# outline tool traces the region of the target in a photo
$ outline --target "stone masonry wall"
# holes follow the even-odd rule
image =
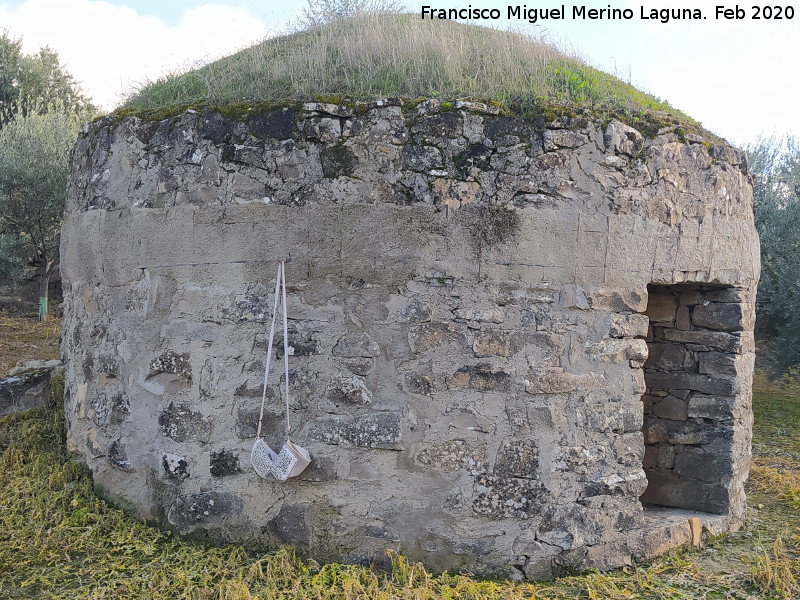
[[[754,346],[752,335],[737,333],[752,328],[754,321],[753,303],[740,291],[727,288],[710,288],[683,285],[668,287],[651,286],[646,314],[650,321],[647,341],[649,353],[645,366],[644,425],[645,449],[644,466],[649,485],[641,500],[655,504],[700,510],[705,512],[734,514],[737,518],[745,518],[743,485],[748,473],[742,468],[749,463],[752,424],[751,399]]]
[[[391,547],[436,569],[460,569],[511,577],[544,577],[565,568],[612,567],[685,541],[684,530],[647,518],[639,497],[656,471],[643,434],[648,287],[692,283],[704,290],[723,286],[742,296],[735,304],[750,312],[758,273],[758,242],[752,220],[751,185],[739,151],[667,128],[651,140],[616,120],[604,125],[582,117],[531,120],[499,115],[489,106],[465,103],[447,111],[434,99],[412,107],[387,98],[360,108],[315,103],[227,116],[211,109],[158,120],[106,117],[86,128],[75,149],[62,241],[65,311],[62,351],[66,364],[68,442],[92,469],[97,487],[134,512],[189,536],[269,547],[289,541],[316,557],[378,562]],[[274,273],[279,259],[287,259],[292,439],[310,450],[314,462],[302,476],[284,483],[259,479],[249,464],[260,399]],[[686,423],[724,428],[735,418],[745,431],[750,407],[743,392],[730,390],[731,415],[708,414],[724,406],[689,395]],[[283,442],[283,417],[276,370],[267,398],[266,441],[275,448]],[[722,530],[738,524],[744,499],[737,479],[718,518]],[[691,305],[691,329],[652,327],[653,343],[668,335],[702,335],[702,305]],[[697,369],[748,368],[709,343]],[[729,456],[736,477],[747,471],[746,432],[735,437]],[[656,437],[651,421],[662,410],[654,404],[644,433],[674,453],[693,445]],[[724,332],[734,346],[751,340],[752,322],[744,318],[740,328]],[[648,374],[651,400],[656,397],[655,372]]]

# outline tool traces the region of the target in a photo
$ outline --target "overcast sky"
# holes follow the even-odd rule
[[[711,130],[737,144],[752,143],[760,133],[800,133],[800,71],[797,66],[800,55],[800,1],[794,19],[754,20],[752,3],[738,4],[745,12],[745,19],[716,19],[716,8],[723,0],[674,1],[624,0],[612,2],[565,2],[566,19],[543,21],[529,29],[560,45],[577,50],[593,65],[611,72],[693,116]],[[23,39],[25,52],[33,52],[45,44],[58,52],[64,65],[82,82],[84,90],[108,111],[121,101],[123,94],[150,79],[228,54],[277,33],[285,32],[304,6],[307,0],[237,0],[210,2],[186,0],[0,0],[0,27]],[[505,18],[510,2],[497,0],[446,1],[438,5],[432,0],[407,0],[406,5],[418,14],[423,3],[443,8],[497,8]],[[571,18],[574,5],[598,8],[632,9],[634,17],[628,20],[583,20]],[[700,8],[703,20],[679,20],[641,19],[654,7]],[[526,8],[561,8],[561,3],[527,0]],[[505,19],[481,23],[504,28],[509,23]],[[526,23],[514,20],[515,27]]]

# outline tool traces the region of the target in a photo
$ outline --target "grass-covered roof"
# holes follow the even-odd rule
[[[662,100],[642,92],[613,76],[593,68],[533,36],[445,20],[423,20],[416,14],[372,13],[335,21],[288,35],[272,38],[194,70],[167,76],[146,85],[128,100],[124,108],[138,112],[162,111],[186,105],[215,106],[243,103],[280,103],[321,99],[357,103],[382,97],[466,99],[494,102],[507,110],[524,113],[534,107],[553,103],[587,108],[598,113],[636,113],[656,111],[671,121],[687,122],[691,120]]]

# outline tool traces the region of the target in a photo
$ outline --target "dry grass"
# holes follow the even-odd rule
[[[128,100],[126,107],[140,111],[150,111],[190,104],[222,105],[240,102],[306,100],[318,97],[333,97],[354,102],[389,96],[405,97],[474,98],[524,109],[543,99],[595,107],[630,107],[663,110],[687,119],[667,104],[589,66],[529,34],[498,30],[444,20],[422,20],[417,14],[371,13],[280,37],[273,38],[195,70],[165,77],[149,84]]]
[[[5,374],[16,365],[18,361],[37,359],[50,360],[59,358],[59,342],[61,322],[60,318],[53,316],[42,322],[38,322],[37,317],[32,315],[24,316],[12,315],[0,310],[0,376]]]
[[[756,486],[762,491],[784,501],[792,508],[800,509],[800,471],[795,468],[777,468],[755,464],[751,469],[751,485]]]
[[[779,535],[773,543],[771,556],[767,550],[756,551],[755,563],[752,568],[752,576],[754,581],[763,593],[773,593],[786,599],[797,598],[800,593],[800,587],[793,573],[797,568],[797,561],[785,552],[782,539]]]

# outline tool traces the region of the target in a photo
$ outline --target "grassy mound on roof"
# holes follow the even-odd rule
[[[126,103],[125,108],[137,113],[162,111],[181,106],[215,106],[254,102],[282,103],[320,98],[355,103],[383,97],[469,99],[492,102],[519,114],[552,103],[582,107],[598,113],[657,111],[672,121],[691,122],[689,118],[662,101],[588,65],[527,34],[510,32],[444,20],[423,20],[416,14],[372,13],[335,21],[326,25],[267,40],[190,72],[170,75],[146,85]]]

